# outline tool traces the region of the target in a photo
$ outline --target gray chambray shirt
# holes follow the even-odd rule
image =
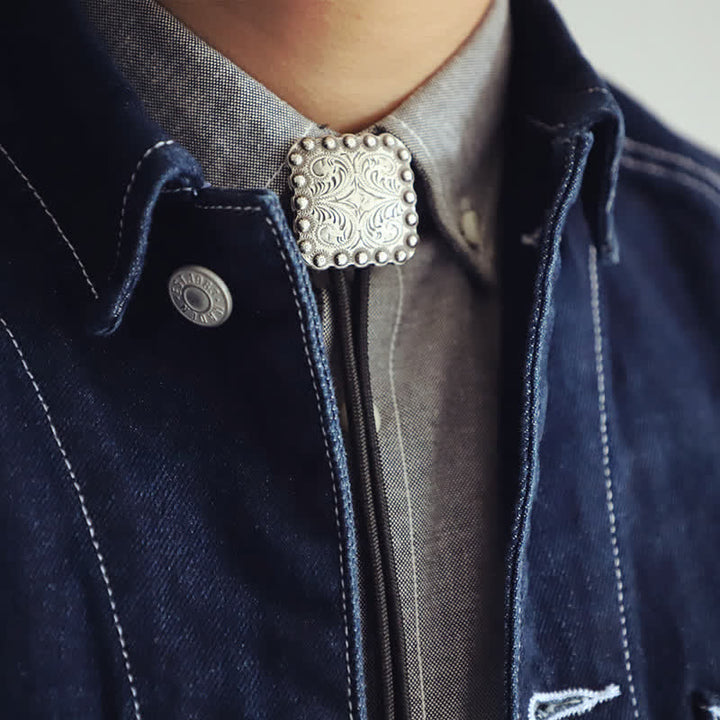
[[[501,172],[502,116],[511,44],[508,0],[496,0],[483,21],[453,57],[395,110],[368,129],[393,132],[410,148],[419,185],[420,245],[408,264],[370,269],[368,320],[368,356],[385,496],[403,628],[410,713],[419,720],[493,719],[502,716],[504,549],[499,526],[497,460],[497,409],[500,306],[496,272],[497,200]],[[84,0],[91,23],[144,103],[149,115],[172,137],[193,152],[212,185],[245,189],[264,187],[276,191],[289,214],[288,171],[284,162],[288,149],[299,137],[326,135],[330,129],[311,122],[207,44],[153,0]],[[330,295],[315,273],[330,359],[336,355]],[[341,363],[331,362],[339,389]]]

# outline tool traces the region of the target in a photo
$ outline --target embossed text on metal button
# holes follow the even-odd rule
[[[171,275],[168,285],[169,294],[173,304],[182,315],[192,322],[207,327],[215,327],[226,321],[232,310],[232,300],[231,295],[224,281],[214,272],[204,267],[196,265],[188,265],[178,269]]]
[[[305,261],[314,268],[399,264],[406,262],[414,254],[418,241],[417,229],[418,219],[410,152],[400,139],[389,133],[377,135],[365,132],[359,134],[331,135],[316,138],[306,137],[295,143],[286,158],[290,169],[289,185],[293,191],[294,227],[300,251]]]

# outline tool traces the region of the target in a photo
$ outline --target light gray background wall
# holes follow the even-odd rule
[[[720,154],[720,0],[653,0],[555,0],[555,4],[584,52],[599,72],[640,100],[675,130],[689,137],[713,152]]]

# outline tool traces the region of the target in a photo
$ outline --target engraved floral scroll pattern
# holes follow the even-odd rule
[[[410,256],[417,240],[414,235],[415,213],[415,195],[412,189],[412,174],[409,168],[409,152],[395,137],[385,135],[382,142],[374,135],[350,135],[340,139],[306,142],[295,146],[288,156],[292,171],[290,184],[294,191],[295,226],[302,255],[312,266],[321,267],[329,264],[341,267],[349,263],[357,265],[402,262]]]
[[[317,235],[325,243],[335,245],[338,249],[353,250],[360,244],[361,239],[373,245],[396,243],[401,237],[404,227],[403,217],[404,211],[400,198],[403,187],[398,177],[397,166],[388,156],[376,153],[371,155],[357,154],[344,154],[319,158],[310,163],[309,170],[313,178],[313,214],[317,222]]]

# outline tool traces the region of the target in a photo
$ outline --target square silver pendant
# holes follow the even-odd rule
[[[293,192],[294,229],[300,251],[305,261],[314,268],[402,264],[412,256],[418,243],[416,200],[410,150],[393,134],[360,133],[300,139],[289,151],[287,161],[290,168],[289,184]]]

